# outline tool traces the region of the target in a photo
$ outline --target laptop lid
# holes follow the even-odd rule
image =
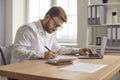
[[[107,41],[107,37],[105,36],[103,36],[102,39],[101,46],[100,53],[103,57],[104,54]]]
[[[97,51],[96,54],[90,55],[79,55],[78,58],[81,59],[102,59],[104,55],[106,45],[107,41],[107,37],[105,36],[103,36],[102,39],[101,46],[98,53]]]

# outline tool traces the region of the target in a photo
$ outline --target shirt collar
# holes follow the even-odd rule
[[[38,20],[36,23],[36,25],[38,29],[39,32],[41,33],[45,33],[42,25],[41,20]]]
[[[38,32],[48,35],[54,35],[55,33],[55,32],[51,34],[50,34],[45,31],[44,32],[43,26],[41,22],[41,20],[38,20],[36,23],[37,29],[38,27]]]

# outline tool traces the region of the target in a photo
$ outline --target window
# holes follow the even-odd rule
[[[68,19],[67,23],[63,24],[62,26],[64,27],[56,32],[56,37],[58,41],[58,42],[62,43],[77,44],[77,0],[29,0],[28,2],[29,6],[28,11],[28,22],[35,21],[39,19],[40,18],[42,19],[51,6],[55,5],[63,7],[67,14]]]
[[[28,22],[37,21],[40,17],[42,19],[48,10],[49,10],[50,6],[50,0],[28,0],[28,20],[27,18]]]

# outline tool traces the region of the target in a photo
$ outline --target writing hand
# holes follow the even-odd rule
[[[53,51],[49,51],[45,52],[45,58],[48,59],[52,59],[56,57],[57,53]]]

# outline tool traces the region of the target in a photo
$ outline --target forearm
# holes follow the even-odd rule
[[[28,49],[26,48],[28,47],[24,47],[20,46],[22,47],[16,47],[18,48],[14,47],[13,50],[13,54],[14,58],[23,59],[24,60],[31,59],[40,58],[40,55],[36,53],[38,52],[36,50]]]
[[[77,48],[71,47],[73,48],[69,47],[66,47],[62,46],[59,50],[58,52],[61,54],[75,54],[79,53],[79,48]]]

